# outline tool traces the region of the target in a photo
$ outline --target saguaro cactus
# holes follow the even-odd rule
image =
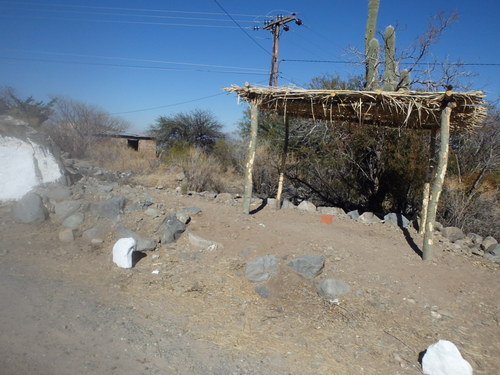
[[[368,15],[365,36],[365,62],[366,66],[365,71],[365,80],[366,82],[365,87],[368,89],[372,89],[378,87],[378,75],[376,71],[379,54],[379,44],[375,37],[376,25],[380,0],[368,0]]]
[[[395,31],[393,26],[390,25],[386,27],[384,34],[385,47],[384,60],[385,61],[384,65],[383,84],[382,86],[384,91],[393,91],[397,88],[398,81],[396,73],[395,52]]]
[[[380,0],[368,0],[368,16],[366,28],[365,39],[365,52],[367,52],[369,48],[369,44],[374,37],[375,36],[376,24],[378,13]]]
[[[378,67],[379,55],[379,51],[380,49],[378,40],[374,37],[370,42],[368,48],[366,56],[367,71],[366,74],[366,88],[370,90],[377,89],[379,85]]]

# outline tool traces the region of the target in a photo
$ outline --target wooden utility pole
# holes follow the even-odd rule
[[[282,27],[284,31],[288,31],[290,27],[286,24],[293,21],[298,25],[302,25],[302,20],[296,18],[296,13],[292,13],[292,14],[288,16],[278,15],[272,20],[264,22],[263,29],[271,31],[273,35],[273,47],[270,73],[269,86],[277,86],[279,67],[278,51],[279,47],[279,38],[281,34]],[[260,27],[254,27],[254,30],[258,30]]]

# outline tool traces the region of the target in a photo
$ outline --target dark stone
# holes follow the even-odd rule
[[[161,243],[163,244],[175,242],[182,234],[186,230],[186,225],[177,219],[176,214],[168,214],[164,219],[160,225],[160,235]]]
[[[287,264],[300,274],[306,278],[311,279],[319,275],[324,267],[325,261],[324,256],[312,255],[305,255],[292,260]]]
[[[267,256],[260,257],[252,261],[247,262],[245,269],[245,274],[248,279],[253,282],[258,282],[267,280],[273,274],[277,271],[278,265],[278,259],[273,255],[265,255]]]
[[[37,223],[45,221],[48,217],[48,213],[43,203],[42,199],[39,195],[30,192],[26,194],[18,201],[16,203],[13,208],[13,214],[14,218],[17,222],[26,223]]]

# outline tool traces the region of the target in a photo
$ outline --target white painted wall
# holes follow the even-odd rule
[[[55,158],[48,149],[32,142],[26,142],[17,138],[0,136],[0,200],[17,200],[36,186],[43,183],[55,182],[63,176],[63,174]]]

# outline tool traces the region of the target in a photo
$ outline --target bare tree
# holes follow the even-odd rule
[[[61,149],[69,153],[74,157],[82,157],[86,156],[90,144],[97,141],[95,136],[101,133],[114,132],[120,131],[127,128],[128,124],[122,119],[112,116],[97,106],[87,104],[65,97],[55,97],[54,113],[49,120],[44,128],[51,136]]]

